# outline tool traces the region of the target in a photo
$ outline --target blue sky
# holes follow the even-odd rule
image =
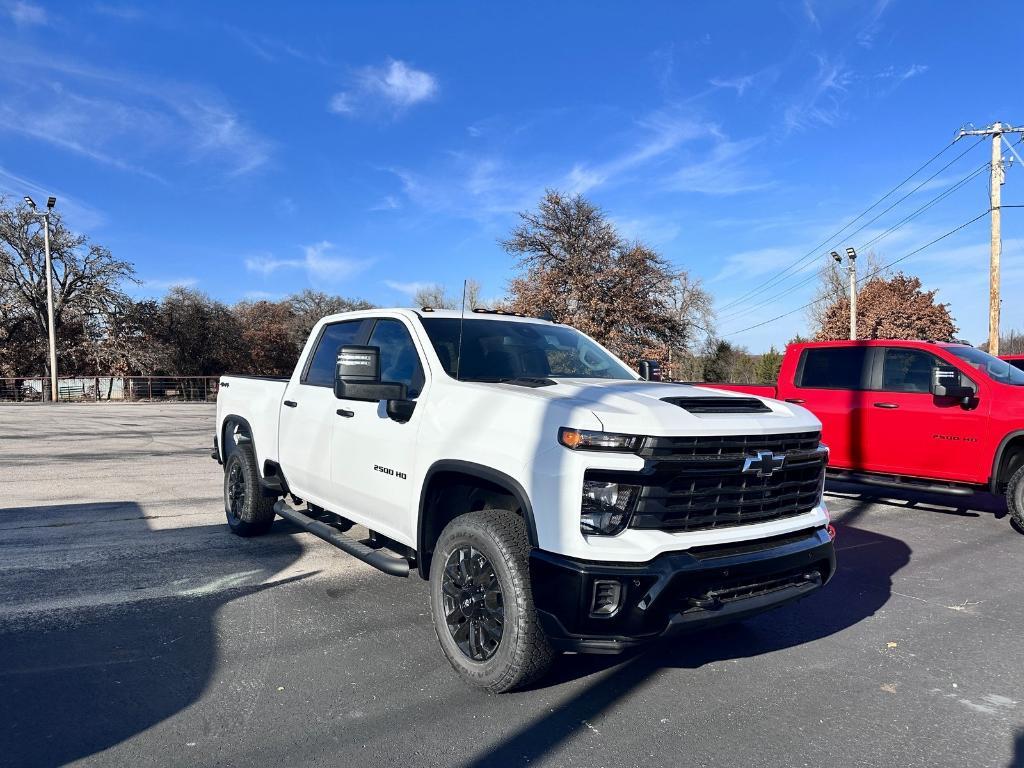
[[[803,311],[745,333],[743,328],[800,306],[811,297],[812,283],[775,295],[804,280],[805,272],[740,304],[730,304],[812,249],[949,142],[964,123],[1024,122],[1024,106],[1011,60],[1021,41],[1009,8],[986,14],[963,2],[532,3],[500,4],[462,3],[46,3],[0,0],[0,190],[18,196],[55,194],[70,223],[136,264],[142,283],[133,293],[156,296],[178,281],[226,300],[283,296],[306,286],[403,306],[417,284],[440,282],[457,291],[464,276],[481,280],[486,295],[501,296],[514,264],[496,243],[548,187],[583,192],[606,210],[626,234],[646,241],[703,280],[721,308],[721,334],[758,352],[807,328]],[[963,336],[977,343],[986,336],[988,224],[986,218],[900,264],[951,303]],[[885,263],[987,210],[987,176],[982,174],[873,247]],[[976,147],[891,213],[836,246],[861,245],[987,161],[988,147]],[[1021,307],[1012,298],[1024,284],[1024,209],[1004,213],[1004,328],[1024,326]],[[1007,171],[1003,203],[1024,203],[1024,170],[1016,164]],[[928,170],[924,178],[970,146],[965,139]]]

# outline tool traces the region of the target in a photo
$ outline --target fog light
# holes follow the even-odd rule
[[[622,591],[620,582],[612,580],[598,580],[594,582],[591,610],[591,616],[610,617],[617,613],[620,606]]]

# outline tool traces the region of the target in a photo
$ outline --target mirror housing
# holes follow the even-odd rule
[[[386,403],[386,412],[389,418],[400,423],[406,423],[412,416],[416,406],[416,401],[403,398],[401,399],[388,399]]]
[[[943,397],[959,399],[965,401],[969,400],[977,394],[974,386],[960,384],[960,372],[952,366],[941,366],[932,369],[931,394],[936,397]]]
[[[641,360],[639,364],[639,373],[642,379],[648,381],[662,381],[660,364],[657,360]]]
[[[381,382],[380,377],[380,348],[375,346],[346,345],[340,349],[337,357],[334,384],[335,398],[375,402],[382,400],[404,400],[408,397],[406,385],[392,382]]]

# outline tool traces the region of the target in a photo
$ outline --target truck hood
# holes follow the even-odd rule
[[[561,401],[561,404],[587,408],[600,421],[605,431],[649,435],[741,434],[810,431],[820,430],[821,426],[817,418],[803,407],[766,398],[754,398],[764,403],[771,410],[758,413],[693,413],[665,398],[715,397],[726,398],[753,398],[740,393],[676,384],[641,381],[580,379],[557,379],[554,386],[526,388],[510,384],[496,385],[538,397]]]

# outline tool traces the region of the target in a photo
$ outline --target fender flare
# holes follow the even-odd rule
[[[500,487],[513,497],[521,510],[527,527],[527,533],[530,545],[534,547],[539,547],[533,508],[528,495],[520,483],[509,475],[485,465],[467,461],[450,459],[436,461],[427,469],[421,484],[417,518],[417,552],[425,552],[424,529],[424,511],[427,500],[426,494],[433,476],[441,472],[455,472],[484,480]],[[429,577],[424,571],[422,559],[419,559],[420,575],[425,578]]]
[[[1019,437],[1024,437],[1024,430],[1015,430],[1008,433],[1003,437],[998,446],[995,453],[989,484],[989,490],[993,493],[998,493],[999,471],[1004,455],[1006,449],[1010,442]]]
[[[261,487],[272,494],[283,495],[289,492],[287,482],[279,465],[268,459],[261,468],[257,461],[257,470]],[[220,434],[222,461],[226,463],[228,452],[228,443],[226,433],[226,429],[229,422],[234,422],[243,427],[247,434],[248,439],[255,451],[255,441],[250,423],[243,417],[233,414],[227,414],[220,425]]]

